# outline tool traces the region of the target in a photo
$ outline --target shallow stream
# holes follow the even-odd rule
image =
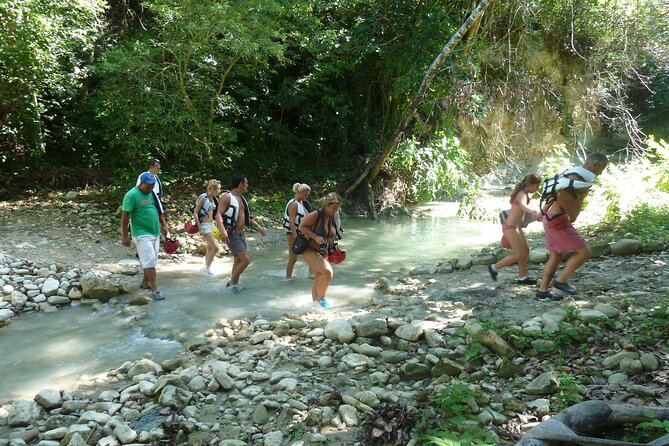
[[[147,317],[139,324],[124,317],[117,307],[107,306],[96,313],[85,307],[65,308],[54,314],[36,314],[14,318],[9,326],[0,331],[0,402],[30,397],[43,388],[73,389],[77,383],[149,353],[159,362],[176,355],[183,347],[174,339],[185,339],[204,332],[222,318],[231,320],[258,315],[269,320],[287,312],[305,312],[311,308],[310,288],[312,283],[304,263],[298,259],[293,281],[284,281],[287,243],[255,235],[248,240],[253,262],[240,279],[241,292],[235,295],[225,288],[232,260],[228,257],[215,260],[213,269],[218,275],[212,278],[202,275],[201,264],[159,264],[159,284],[166,297],[165,301],[151,303]],[[466,220],[455,217],[455,204],[430,205],[430,217],[417,219],[401,218],[377,221],[350,219],[343,222],[345,233],[340,245],[348,254],[347,260],[335,267],[335,275],[327,295],[335,311],[357,308],[368,301],[376,293],[371,287],[379,276],[396,277],[402,272],[419,265],[432,265],[466,253],[500,238],[500,227],[492,223]]]

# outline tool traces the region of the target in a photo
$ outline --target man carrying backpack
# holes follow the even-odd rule
[[[557,296],[549,291],[552,279],[552,286],[570,295],[577,294],[577,289],[568,282],[569,277],[588,260],[591,253],[586,241],[572,225],[582,210],[584,200],[588,194],[595,178],[602,173],[608,163],[607,157],[600,153],[594,153],[587,157],[583,166],[569,169],[559,175],[545,180],[544,191],[542,195],[542,210],[547,249],[550,251],[550,256],[544,267],[543,278],[535,297],[539,299],[561,300],[562,296]],[[567,251],[574,251],[557,278],[553,279],[564,255]]]

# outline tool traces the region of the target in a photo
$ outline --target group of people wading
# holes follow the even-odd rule
[[[544,181],[535,173],[526,175],[514,188],[510,198],[511,208],[500,215],[503,235],[502,245],[514,252],[487,268],[491,278],[496,281],[499,269],[518,263],[518,276],[514,282],[523,285],[535,285],[538,281],[527,276],[529,248],[523,229],[531,221],[543,221],[547,249],[551,252],[535,297],[542,299],[560,300],[561,296],[551,293],[550,286],[569,294],[577,294],[577,289],[569,283],[569,277],[588,260],[591,252],[585,240],[573,226],[597,175],[601,174],[608,163],[607,157],[599,152],[587,157],[582,167],[574,167]],[[327,289],[333,277],[333,271],[330,260],[340,235],[338,219],[341,199],[334,191],[321,198],[321,208],[313,211],[308,200],[311,190],[307,184],[295,183],[293,187],[294,196],[286,205],[283,221],[288,249],[288,261],[286,267],[286,279],[291,280],[298,255],[302,255],[313,277],[312,302],[324,308],[331,306],[326,297]],[[231,274],[226,286],[234,293],[238,293],[240,276],[251,262],[244,232],[246,228],[255,228],[265,237],[266,230],[252,218],[249,205],[243,194],[248,191],[249,180],[243,173],[235,173],[232,178],[230,191],[221,195],[221,182],[214,179],[205,182],[206,191],[198,197],[192,209],[194,224],[189,222],[194,233],[201,232],[207,243],[204,273],[213,276],[211,265],[220,248],[217,240],[225,242],[234,258]],[[126,193],[123,201],[121,223],[122,244],[130,247],[130,232],[134,239],[144,274],[140,288],[152,290],[154,299],[160,300],[164,298],[157,285],[156,268],[159,249],[160,233],[168,237],[162,202],[162,186],[158,177],[160,166],[159,160],[151,160],[148,171],[141,174],[137,181],[137,186]],[[539,211],[529,206],[531,195],[539,190],[543,183],[542,196]],[[565,253],[573,251],[559,275],[554,277]]]
[[[219,240],[225,243],[234,257],[230,278],[226,285],[232,293],[238,293],[240,276],[251,262],[244,232],[246,228],[255,228],[261,235],[266,236],[266,230],[253,219],[249,205],[243,194],[248,191],[249,180],[243,173],[235,173],[232,178],[230,191],[223,194],[220,181],[212,179],[205,182],[206,191],[198,197],[192,209],[194,225],[193,232],[202,234],[207,244],[205,259],[204,274],[214,276],[210,266],[219,250]],[[334,191],[321,198],[321,208],[313,211],[307,199],[311,191],[309,185],[297,183],[293,186],[294,198],[289,201],[284,212],[284,225],[289,255],[286,271],[286,279],[291,279],[297,255],[292,247],[298,237],[306,239],[307,245],[300,254],[307,264],[313,278],[312,301],[320,307],[327,308],[331,305],[325,296],[334,273],[328,257],[333,251],[339,238],[338,214],[342,200]],[[162,186],[158,195],[154,190],[160,168],[159,161],[156,169],[152,159],[148,171],[141,174],[136,187],[127,192],[123,200],[121,222],[122,244],[130,247],[130,233],[135,242],[144,274],[140,288],[146,290],[151,289],[155,300],[163,300],[164,296],[157,286],[156,267],[159,250],[160,234],[169,237],[161,201]]]
[[[514,280],[520,285],[536,285],[538,281],[527,276],[527,269],[529,258],[529,247],[522,228],[533,220],[542,220],[547,246],[550,256],[544,267],[543,276],[536,294],[537,299],[561,300],[562,296],[551,293],[550,286],[571,295],[576,294],[578,290],[568,282],[569,277],[588,260],[591,253],[586,241],[572,225],[582,210],[584,201],[592,187],[596,176],[600,175],[608,164],[608,159],[604,154],[594,153],[587,157],[582,167],[573,167],[543,182],[540,176],[534,173],[526,175],[514,188],[510,198],[511,209],[502,213],[502,245],[514,252],[487,268],[492,279],[496,280],[499,269],[518,263],[518,277]],[[542,198],[539,211],[529,206],[531,195],[539,190],[543,183]],[[565,253],[573,251],[557,278],[554,277]]]

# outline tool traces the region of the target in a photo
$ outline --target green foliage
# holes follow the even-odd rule
[[[627,213],[618,221],[612,225],[612,232],[608,234],[615,237],[627,236],[636,237],[645,242],[653,242],[660,238],[669,233],[669,219],[666,218],[669,213],[669,204],[659,205],[655,206],[647,203],[640,203]]]
[[[420,434],[424,434],[426,439],[432,444],[439,445],[474,445],[495,444],[494,437],[491,432],[479,426],[478,418],[475,412],[476,404],[476,393],[463,383],[456,383],[445,388],[430,399],[430,408],[423,413],[423,417],[417,426],[416,431]]]
[[[553,410],[556,412],[560,412],[573,405],[583,401],[583,397],[579,391],[578,386],[582,384],[577,380],[567,373],[562,372],[558,374],[558,383],[559,381],[558,389],[554,396],[554,399],[551,405]]]
[[[649,151],[647,152],[646,156],[652,160],[657,170],[655,177],[655,187],[661,191],[669,193],[669,143],[662,139],[656,142],[654,138],[651,134],[647,142]]]
[[[47,147],[52,149],[49,153],[53,157],[53,150],[77,131],[68,120],[63,110],[76,110],[78,93],[89,74],[89,62],[100,34],[105,4],[104,0],[4,0],[0,9],[0,111],[0,169],[16,169],[32,159],[39,159],[47,154]],[[69,145],[69,152],[82,148]]]
[[[390,158],[389,163],[395,175],[404,179],[407,185],[409,198],[418,201],[427,201],[437,199],[452,199],[461,195],[463,191],[468,189],[472,180],[465,172],[470,163],[468,154],[460,145],[459,141],[456,137],[442,133],[437,134],[436,138],[428,143],[422,144],[415,139],[403,141]]]
[[[652,310],[649,317],[637,318],[634,322],[632,339],[635,344],[647,346],[653,346],[660,340],[669,338],[669,307],[663,305]]]
[[[669,434],[669,420],[663,420],[653,419],[652,421],[642,422],[638,424],[638,428],[647,428],[658,429],[664,434]],[[648,412],[643,415],[649,418],[655,418],[654,412]]]

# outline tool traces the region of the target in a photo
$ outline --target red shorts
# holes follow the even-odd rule
[[[503,224],[502,225],[502,230],[503,234],[508,230],[518,230],[519,226],[511,225],[505,223]],[[501,242],[502,247],[508,249],[512,249],[512,247],[510,243],[507,238],[503,235]]]
[[[546,215],[543,218],[543,225],[545,233],[547,250],[559,253],[563,253],[587,247],[587,244],[585,240],[573,226],[570,221],[556,226],[551,224]]]

